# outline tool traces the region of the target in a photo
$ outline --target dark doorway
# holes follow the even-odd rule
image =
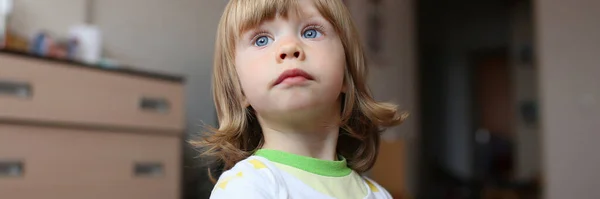
[[[515,150],[515,123],[519,120],[517,111],[519,106],[515,99],[515,79],[513,75],[523,69],[516,69],[517,59],[530,60],[527,56],[522,56],[531,51],[517,49],[515,34],[516,26],[514,22],[516,8],[529,3],[525,1],[507,0],[490,0],[486,1],[468,0],[447,1],[421,0],[417,2],[417,33],[418,39],[421,128],[419,148],[417,187],[416,198],[457,199],[468,198],[499,199],[515,197],[522,198],[536,198],[530,195],[526,196],[521,193],[526,183],[515,181]],[[526,14],[531,14],[530,7],[525,5]]]

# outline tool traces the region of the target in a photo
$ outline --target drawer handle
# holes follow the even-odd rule
[[[163,165],[162,163],[150,162],[151,163],[148,162],[144,163],[135,163],[134,169],[134,173],[136,177],[155,177],[162,176],[164,172]]]
[[[0,96],[6,95],[7,96],[11,96],[21,98],[30,98],[33,94],[33,92],[32,87],[30,83],[20,82],[8,81],[4,80],[0,80]]]
[[[154,112],[161,113],[168,113],[170,110],[170,104],[168,100],[163,98],[158,98],[142,97],[140,100],[139,105],[141,110]]]
[[[23,176],[23,166],[24,166],[23,162],[19,161],[0,161],[0,178],[5,177],[18,177]]]

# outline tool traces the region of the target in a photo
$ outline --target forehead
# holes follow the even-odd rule
[[[323,14],[318,10],[316,9],[314,0],[233,0],[230,11],[230,29],[238,33],[238,35],[250,29],[257,27],[264,21],[271,20],[277,17],[281,17],[285,18],[292,17],[297,17]]]

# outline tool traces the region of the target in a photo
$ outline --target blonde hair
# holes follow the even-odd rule
[[[286,17],[291,9],[296,9],[300,6],[296,0],[231,0],[226,7],[218,27],[215,49],[213,75],[213,92],[219,125],[218,129],[210,128],[207,136],[200,141],[192,142],[195,146],[203,147],[203,155],[214,157],[223,164],[225,170],[229,169],[238,162],[250,156],[261,147],[264,141],[260,126],[251,107],[246,107],[242,102],[243,92],[240,85],[235,67],[235,43],[244,31],[257,26],[263,21],[279,16]],[[380,134],[385,128],[400,124],[407,117],[407,113],[399,114],[394,104],[376,102],[372,97],[366,85],[367,65],[364,52],[359,40],[359,35],[351,19],[350,13],[340,0],[313,0],[315,6],[324,18],[332,24],[338,34],[345,50],[347,66],[345,72],[344,81],[347,91],[343,94],[340,130],[337,152],[347,159],[349,167],[358,172],[364,172],[372,167],[376,159],[378,151]]]

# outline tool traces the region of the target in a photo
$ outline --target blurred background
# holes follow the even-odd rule
[[[378,162],[367,174],[387,189],[395,198],[486,199],[595,199],[600,198],[600,171],[600,145],[600,80],[600,0],[454,0],[345,0],[361,33],[371,67],[369,83],[376,100],[395,102],[412,115],[402,126],[384,131]],[[56,198],[128,198],[187,199],[208,198],[213,186],[207,176],[208,165],[186,141],[197,138],[204,125],[216,126],[216,117],[210,89],[213,51],[217,24],[227,0],[0,0],[0,199]],[[212,170],[219,174],[219,165],[212,165]]]

